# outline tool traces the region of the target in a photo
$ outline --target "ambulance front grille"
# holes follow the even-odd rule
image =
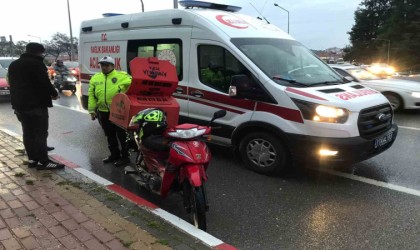
[[[389,103],[380,105],[361,110],[358,120],[358,126],[359,132],[361,137],[366,138],[371,138],[376,136],[387,130],[392,126],[393,116],[393,111]]]

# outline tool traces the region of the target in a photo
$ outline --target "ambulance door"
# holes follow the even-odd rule
[[[248,68],[221,43],[214,41],[207,40],[191,39],[190,64],[190,78],[188,92],[188,100],[189,120],[195,122],[205,125],[212,117],[214,112],[221,109],[228,111],[225,117],[217,120],[217,123],[222,124],[226,131],[225,135],[230,135],[234,128],[241,123],[250,120],[255,106],[256,100],[240,99],[236,99],[229,96],[229,88],[232,76],[248,74],[251,72]]]

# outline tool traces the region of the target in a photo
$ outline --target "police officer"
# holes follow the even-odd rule
[[[116,94],[126,92],[131,84],[132,77],[124,71],[118,71],[114,69],[115,65],[113,57],[105,56],[99,62],[102,71],[97,73],[91,78],[89,85],[89,92],[88,109],[92,120],[98,119],[99,122],[106,135],[109,149],[111,153],[107,158],[103,159],[104,164],[113,162],[117,166],[122,166],[127,164],[130,162],[129,155],[129,149],[126,140],[126,132],[121,128],[112,123],[109,119],[112,99]],[[119,148],[119,144],[121,145],[121,149]]]

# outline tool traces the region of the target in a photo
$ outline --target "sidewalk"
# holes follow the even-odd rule
[[[38,171],[25,165],[27,158],[16,150],[23,147],[20,140],[0,130],[0,249],[149,249],[210,249],[210,248],[137,205],[108,190],[72,169],[67,167],[63,170],[49,171]]]

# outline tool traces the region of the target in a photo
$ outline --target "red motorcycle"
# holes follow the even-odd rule
[[[171,128],[167,128],[165,112],[156,108],[150,108],[141,111],[131,119],[130,126],[138,124],[138,128],[134,135],[134,139],[138,148],[138,155],[136,159],[136,174],[140,177],[137,181],[142,187],[159,195],[164,199],[170,191],[178,192],[182,194],[186,211],[192,215],[192,219],[195,227],[205,231],[206,229],[206,212],[209,208],[205,188],[205,183],[208,178],[206,172],[209,162],[211,158],[211,154],[203,138],[211,133],[213,120],[226,116],[226,111],[222,110],[216,111],[208,126],[202,126],[194,124],[182,124]],[[126,170],[126,174],[131,173]]]

